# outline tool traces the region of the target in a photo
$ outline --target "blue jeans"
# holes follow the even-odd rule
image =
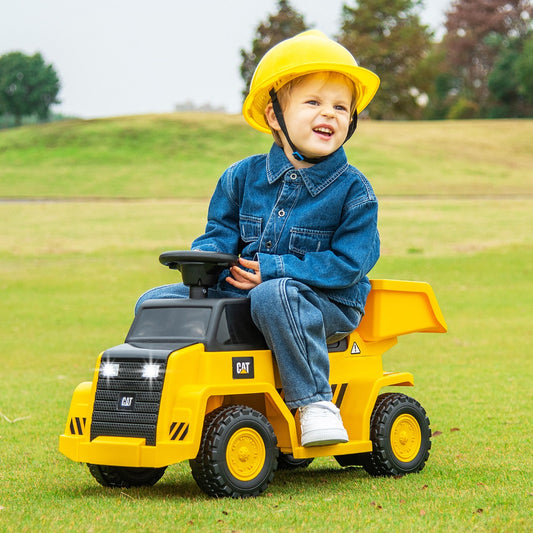
[[[346,336],[358,326],[362,314],[356,309],[332,302],[326,296],[291,278],[280,278],[265,281],[247,293],[250,299],[252,319],[265,338],[277,361],[287,406],[294,408],[322,400],[331,401],[332,393],[329,383],[329,359],[327,344]],[[173,284],[154,288],[142,295],[137,303],[136,311],[142,302],[149,299],[170,298],[187,298],[190,290],[182,284]],[[240,291],[215,289],[208,290],[208,297],[241,297],[247,294]]]

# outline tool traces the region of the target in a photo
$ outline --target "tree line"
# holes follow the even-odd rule
[[[424,0],[356,0],[342,4],[340,29],[335,39],[350,50],[360,65],[377,73],[381,79],[381,88],[366,113],[374,119],[404,119],[523,118],[533,116],[533,0],[453,0],[446,15],[445,34],[438,41],[429,27],[420,21]],[[50,115],[50,106],[59,102],[60,80],[53,66],[46,63],[40,53],[28,56],[20,52],[12,52],[0,57],[0,117],[11,116],[19,126],[24,116],[33,116],[40,120],[47,120]],[[250,50],[241,49],[241,74],[244,84],[243,97],[245,97],[256,66],[265,53],[278,42],[309,29],[304,16],[292,7],[289,0],[278,0],[276,10],[257,26]]]
[[[531,0],[453,0],[446,15],[445,34],[438,42],[432,31],[420,21],[423,0],[357,0],[342,5],[341,26],[336,40],[350,50],[360,65],[377,73],[381,79],[381,87],[367,112],[374,119],[417,119],[516,118],[533,117],[533,6]],[[281,41],[309,28],[303,15],[292,7],[289,0],[278,0],[276,12],[259,24],[250,50],[241,50],[241,75],[245,83],[244,97],[256,65],[269,48]]]

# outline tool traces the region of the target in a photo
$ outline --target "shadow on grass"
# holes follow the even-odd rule
[[[100,485],[95,481],[92,485],[88,485],[81,488],[75,493],[70,493],[80,498],[92,498],[96,499],[108,496],[113,497],[121,496],[128,499],[140,500],[141,499],[156,499],[165,500],[169,498],[180,498],[184,499],[195,500],[203,496],[207,497],[199,488],[191,476],[190,480],[177,481],[166,481],[163,479],[153,486],[137,487],[104,487]]]
[[[170,471],[154,486],[122,488],[103,487],[94,480],[92,485],[86,485],[70,492],[72,497],[99,499],[106,496],[113,497],[120,496],[129,499],[139,500],[146,499],[153,499],[165,500],[170,498],[187,500],[212,499],[199,488],[190,472],[182,468],[178,472]],[[371,478],[362,468],[356,467],[339,468],[323,466],[313,468],[276,471],[274,478],[266,492],[275,493],[279,491],[299,492],[307,486],[312,487],[323,485],[333,485],[358,480],[370,482]]]

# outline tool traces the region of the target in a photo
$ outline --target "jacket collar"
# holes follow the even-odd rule
[[[341,147],[325,160],[308,168],[298,169],[294,168],[287,158],[282,148],[274,143],[267,157],[266,164],[267,180],[271,184],[280,179],[287,171],[291,170],[297,173],[302,179],[311,196],[314,197],[318,195],[339,177],[348,167],[347,159],[343,148]]]

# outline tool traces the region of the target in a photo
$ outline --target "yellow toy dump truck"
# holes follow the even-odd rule
[[[275,361],[251,319],[248,298],[206,299],[207,288],[215,284],[221,271],[236,263],[236,256],[206,252],[175,252],[161,254],[160,262],[181,272],[184,283],[190,287],[191,299],[151,300],[144,303],[136,316],[123,344],[106,350],[98,357],[92,382],[81,383],[74,391],[64,434],[59,437],[59,450],[72,460],[87,463],[92,476],[104,486],[134,486],[155,484],[169,465],[189,459],[192,474],[201,489],[211,496],[247,497],[261,494],[273,479],[276,468],[306,467],[316,456],[333,456],[341,466],[361,465],[371,476],[401,475],[422,470],[431,448],[429,419],[419,402],[403,394],[380,391],[389,386],[414,386],[412,373],[383,371],[382,354],[397,343],[397,336],[414,332],[446,332],[446,325],[432,289],[427,283],[373,279],[364,317],[356,331],[330,347],[330,380],[334,403],[339,407],[350,440],[346,443],[306,448],[300,446],[298,414],[286,407]]]

